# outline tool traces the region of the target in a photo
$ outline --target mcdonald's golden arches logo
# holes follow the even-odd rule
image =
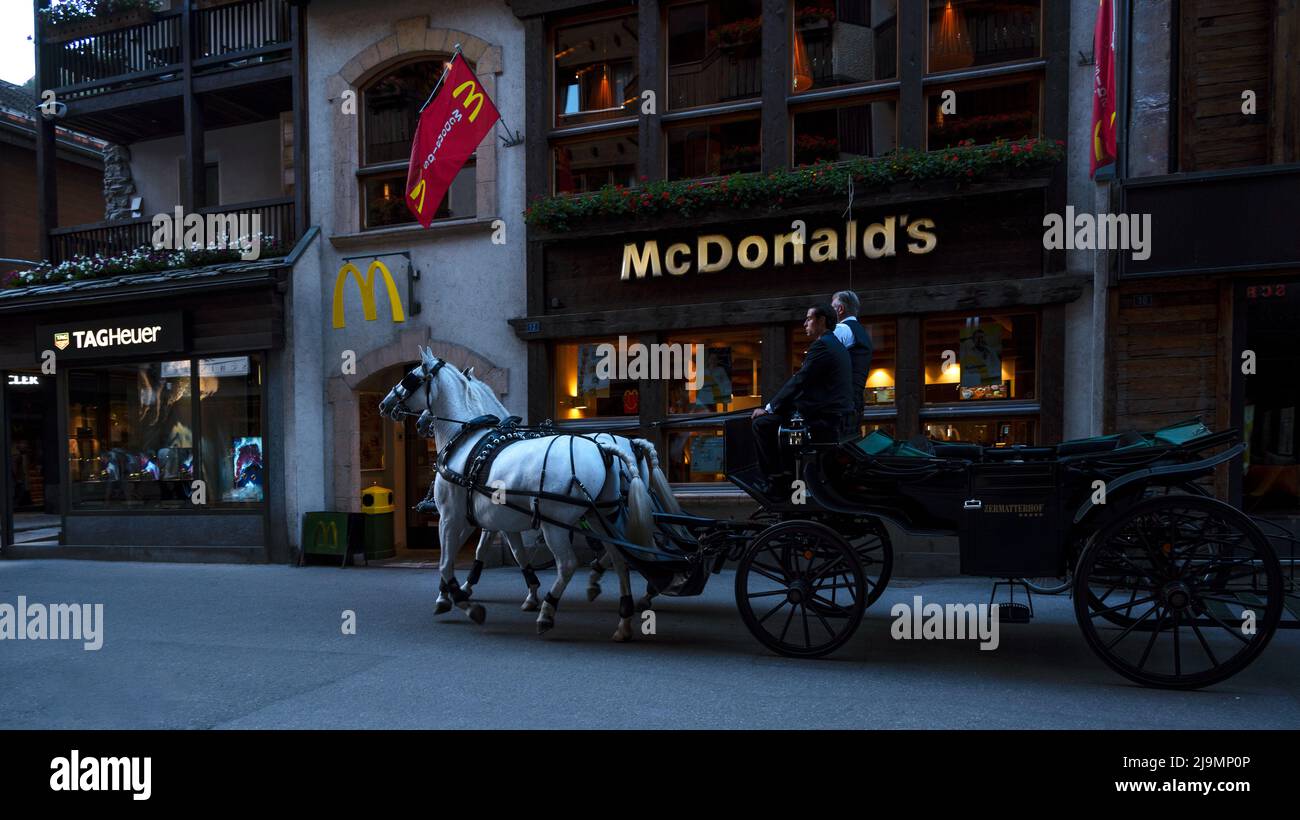
[[[314,536],[314,544],[320,547],[326,547],[337,548],[339,543],[338,529],[336,523],[332,521],[317,521]]]
[[[385,264],[376,259],[371,262],[364,277],[357,266],[351,262],[347,262],[339,271],[335,283],[333,295],[332,325],[334,329],[345,328],[344,300],[343,296],[348,273],[350,273],[360,293],[364,318],[368,321],[376,321],[377,315],[374,294],[375,276],[376,270],[382,274],[387,290],[393,323],[401,323],[405,322],[405,313],[393,277]]]
[[[484,95],[473,80],[467,80],[455,88],[452,93],[452,98],[457,99],[468,89],[465,99],[461,104],[463,109],[468,112],[471,105],[475,107],[473,112],[469,114],[468,118],[471,123],[475,121],[483,105]]]

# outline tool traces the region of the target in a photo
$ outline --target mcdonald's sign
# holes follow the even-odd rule
[[[344,513],[320,512],[309,512],[304,514],[302,530],[302,548],[304,553],[320,555],[343,555],[347,552],[348,540],[348,515]]]
[[[336,329],[345,328],[344,295],[348,273],[356,283],[360,294],[364,318],[368,321],[376,321],[377,315],[374,293],[375,277],[376,270],[382,274],[387,290],[393,323],[401,323],[405,321],[405,314],[397,288],[390,271],[384,263],[377,259],[372,261],[363,277],[359,268],[353,262],[348,262],[338,271],[333,293],[332,327]]]

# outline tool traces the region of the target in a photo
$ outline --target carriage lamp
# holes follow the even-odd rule
[[[790,420],[779,427],[778,434],[781,445],[791,447],[800,447],[807,441],[806,428],[800,414],[796,412],[792,416]]]

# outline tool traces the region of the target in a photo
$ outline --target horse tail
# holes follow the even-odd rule
[[[658,498],[663,507],[665,512],[680,514],[685,512],[674,495],[667,479],[660,465],[656,449],[652,443],[645,439],[633,439],[634,448],[643,456],[642,462],[646,467],[642,474],[654,496]]]
[[[653,536],[654,525],[653,514],[653,502],[634,461],[617,446],[596,442],[601,451],[621,461],[627,469],[630,479],[628,490],[627,524],[625,538],[632,543],[647,547],[654,547]]]

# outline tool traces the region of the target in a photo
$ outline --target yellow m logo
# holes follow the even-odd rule
[[[338,532],[337,525],[332,521],[318,521],[316,525],[315,534],[315,544],[322,547],[326,546],[333,547],[338,547]]]
[[[339,271],[333,292],[333,328],[345,328],[345,321],[343,295],[347,274],[351,273],[352,277],[356,282],[361,296],[364,317],[366,321],[375,321],[377,317],[374,295],[375,273],[377,269],[382,274],[387,288],[393,322],[400,323],[405,321],[405,315],[396,285],[387,267],[380,260],[373,260],[369,266],[364,279],[357,265],[347,262]]]
[[[469,90],[462,105],[465,110],[469,111],[470,105],[474,106],[473,112],[469,114],[468,118],[471,123],[474,122],[480,111],[484,101],[484,97],[481,91],[478,90],[475,81],[471,80],[467,80],[452,91],[453,98],[458,99],[462,93],[468,88]]]

